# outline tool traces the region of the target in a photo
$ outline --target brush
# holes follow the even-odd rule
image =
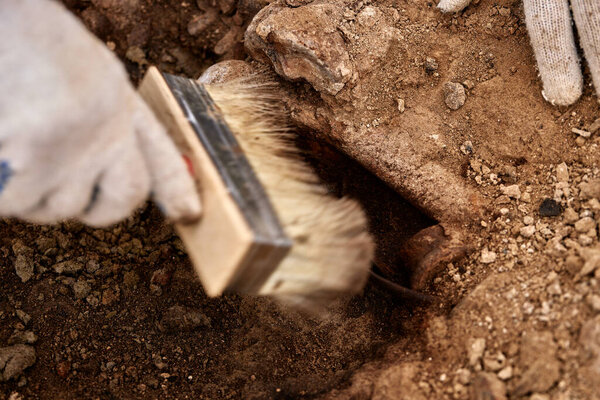
[[[294,143],[294,133],[285,128],[283,111],[278,106],[275,84],[262,75],[221,84],[204,85],[190,79],[162,73],[152,66],[139,86],[139,92],[166,128],[193,172],[203,200],[203,217],[197,222],[176,224],[176,230],[183,242],[207,294],[215,297],[226,291],[271,296],[288,304],[307,309],[322,305],[345,293],[355,293],[363,287],[368,277],[374,246],[368,231],[366,218],[360,206],[354,200],[330,196],[310,166],[305,163]]]

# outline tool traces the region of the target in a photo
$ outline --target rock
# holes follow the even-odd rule
[[[592,133],[593,134],[600,129],[600,118],[598,118],[589,126],[588,131]]]
[[[519,232],[521,236],[522,236],[525,238],[529,238],[533,236],[536,230],[536,227],[532,225],[530,225],[520,228]]]
[[[31,316],[22,310],[17,309],[16,312],[17,317],[27,326],[31,319]]]
[[[589,274],[595,271],[600,268],[600,247],[596,247],[594,248],[585,248],[580,250],[580,254],[584,261],[584,263],[578,275],[584,276]]]
[[[31,366],[35,363],[36,359],[35,349],[30,346],[22,344],[18,344],[12,346],[0,348],[0,381],[6,381],[18,377],[27,368]]]
[[[506,385],[493,374],[484,372],[479,372],[475,378],[471,390],[471,399],[476,400],[506,400]]]
[[[485,264],[490,264],[496,261],[497,255],[496,253],[487,249],[483,249],[481,253],[480,261]]]
[[[52,266],[53,270],[58,274],[73,275],[82,270],[84,265],[76,261],[69,260],[69,261],[60,262]]]
[[[91,291],[91,286],[85,281],[78,281],[73,284],[73,291],[76,299],[83,299],[87,297],[90,293]]]
[[[563,217],[566,223],[570,224],[574,224],[579,218],[579,215],[570,207],[568,207],[565,211]]]
[[[590,199],[595,198],[600,199],[600,179],[597,179],[586,182],[582,182],[579,186],[580,192],[580,197],[584,199]]]
[[[342,9],[339,5],[315,2],[298,8],[290,8],[277,4],[271,4],[260,11],[254,18],[246,31],[245,44],[249,53],[256,59],[273,65],[276,72],[284,78],[294,81],[305,79],[318,91],[334,95],[340,91],[351,78],[354,70],[342,33],[337,28],[342,19]]]
[[[397,99],[397,107],[399,112],[402,113],[405,111],[405,100],[401,98]]]
[[[19,254],[16,259],[14,265],[15,271],[17,275],[21,280],[24,283],[30,280],[34,275],[34,265],[32,260],[28,257],[23,254]]]
[[[479,338],[475,339],[470,339],[468,345],[468,355],[469,365],[474,366],[478,364],[484,353],[485,348],[486,344],[486,340],[483,338]]]
[[[444,86],[443,90],[445,105],[446,103],[447,107],[453,110],[457,110],[465,104],[466,100],[466,93],[464,87],[460,83],[452,82],[447,82]]]
[[[562,208],[559,203],[553,199],[547,198],[542,201],[539,207],[539,212],[540,216],[545,217],[552,217],[560,215],[562,211]]]
[[[593,218],[589,217],[584,217],[575,223],[575,227],[576,231],[581,233],[585,233],[595,228],[596,226],[596,222]]]
[[[431,74],[437,71],[439,67],[438,63],[436,59],[432,57],[427,57],[424,66],[427,73]]]
[[[201,312],[184,306],[177,305],[169,308],[162,316],[159,326],[163,331],[171,332],[192,331],[202,327],[210,327],[211,322],[209,318]]]
[[[563,162],[556,167],[556,173],[557,181],[560,182],[568,182],[569,180],[569,174],[567,165]]]
[[[512,393],[516,397],[522,396],[529,393],[536,392],[544,392],[551,388],[560,378],[560,364],[556,356],[557,346],[550,331],[528,331],[523,334],[521,343],[519,363],[524,372],[522,373],[520,378]]]
[[[514,199],[518,199],[517,200],[521,198],[521,192],[519,186],[516,184],[508,186],[502,187],[502,193],[510,198]]]
[[[511,379],[513,375],[513,369],[511,366],[507,366],[500,370],[497,374],[498,378],[505,381]]]

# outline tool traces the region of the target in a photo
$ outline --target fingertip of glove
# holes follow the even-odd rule
[[[203,208],[198,193],[194,190],[186,193],[156,200],[157,205],[161,209],[168,219],[174,222],[187,223],[191,223],[196,221],[202,216]]]
[[[582,88],[574,87],[556,87],[546,88],[542,90],[542,94],[543,98],[551,104],[555,106],[567,106],[572,104],[576,102],[580,97],[582,93]]]

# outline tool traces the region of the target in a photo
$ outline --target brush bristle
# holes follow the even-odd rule
[[[355,293],[363,287],[367,278],[374,249],[372,239],[368,233],[366,217],[357,202],[347,198],[336,198],[328,194],[311,168],[301,158],[298,150],[294,143],[294,134],[285,128],[283,113],[278,107],[273,83],[252,83],[266,78],[257,76],[218,84],[206,85],[207,90],[220,109],[227,123],[236,136],[256,174],[263,185],[281,221],[285,231],[294,243],[291,251],[262,288],[260,294],[273,296],[287,303],[305,308],[313,306],[336,297],[343,293]]]

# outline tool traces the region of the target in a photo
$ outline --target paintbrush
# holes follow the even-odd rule
[[[203,85],[193,80],[162,73],[152,66],[140,85],[139,92],[166,128],[189,165],[198,185],[203,201],[203,217],[197,222],[175,224],[177,229],[208,296],[217,296],[226,291],[272,296],[286,303],[308,309],[321,305],[345,293],[355,293],[363,287],[367,279],[374,248],[363,210],[353,199],[331,197],[295,146],[292,132],[286,128],[274,86],[266,77],[256,76],[251,79],[240,79],[223,84]]]

